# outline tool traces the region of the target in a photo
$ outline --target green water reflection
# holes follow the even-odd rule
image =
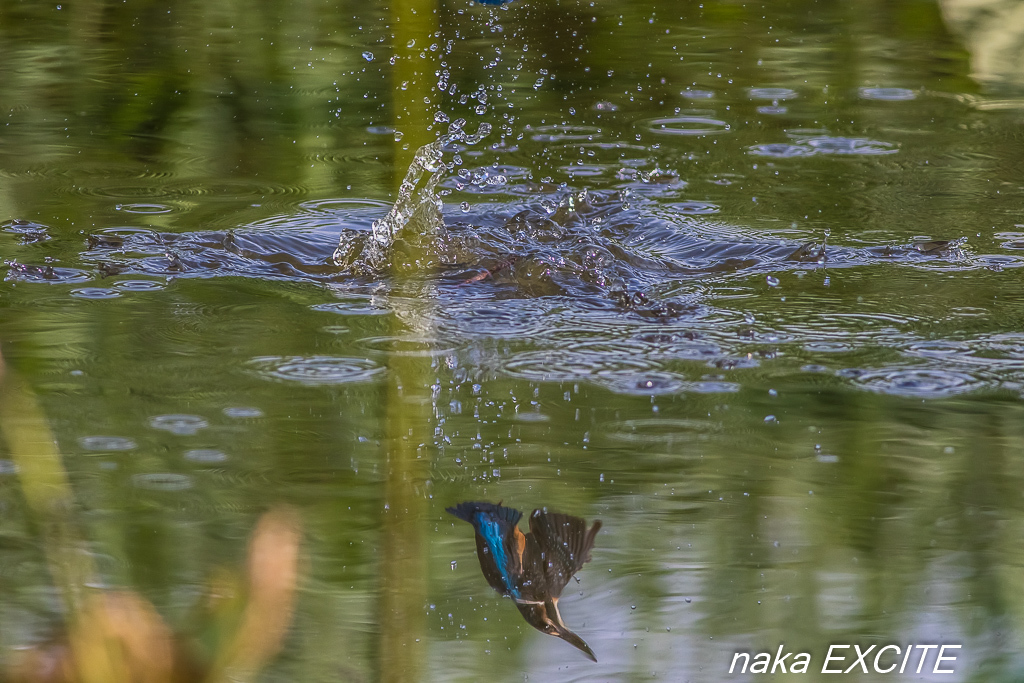
[[[1018,680],[1022,675],[1024,486],[1024,343],[1019,251],[1024,243],[1024,89],[1020,10],[1016,2],[734,2],[518,0],[500,9],[454,0],[393,3],[84,0],[76,3],[0,2],[0,255],[0,344],[4,361],[0,451],[0,681],[25,650],[60,637],[86,595],[131,592],[215,666],[260,669],[259,680],[722,680],[735,651],[810,651],[816,672],[832,643],[962,643],[952,680]],[[448,129],[446,118],[492,123],[496,133],[463,154],[469,164],[505,166],[543,187],[616,189],[633,169],[671,171],[660,211],[707,216],[776,240],[822,240],[849,248],[964,237],[976,269],[899,263],[780,272],[774,285],[760,272],[708,285],[714,314],[694,327],[743,351],[669,359],[659,368],[686,382],[652,391],[571,369],[530,373],[511,363],[553,358],[541,337],[639,358],[630,339],[671,349],[684,337],[615,309],[550,330],[525,296],[507,334],[439,327],[435,320],[457,305],[428,279],[385,278],[355,294],[282,256],[267,257],[278,271],[217,276],[101,272],[86,239],[113,228],[173,234],[263,232],[273,256],[277,229],[334,230],[381,216],[416,149]],[[603,520],[591,560],[561,598],[562,615],[596,653],[598,664],[525,624],[514,605],[481,582],[473,542],[445,508],[469,499]],[[302,520],[295,605],[280,643],[265,644],[266,661],[226,655],[245,601],[203,612],[211,587],[244,586],[246,559],[266,510],[294,510]],[[496,308],[507,291],[466,287],[467,310]],[[473,204],[527,202],[510,193],[470,197]],[[908,355],[928,365],[899,366]]]

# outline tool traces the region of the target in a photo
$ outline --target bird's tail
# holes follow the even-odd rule
[[[453,507],[447,507],[446,511],[462,520],[473,524],[478,513],[493,519],[503,519],[513,526],[517,525],[523,513],[513,508],[503,507],[500,503],[496,504],[484,502],[462,502]]]

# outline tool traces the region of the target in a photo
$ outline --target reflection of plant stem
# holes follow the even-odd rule
[[[432,441],[429,384],[430,361],[422,358],[395,356],[390,360],[386,399],[386,449],[384,507],[381,530],[378,677],[383,683],[420,680],[425,648],[426,560],[423,527],[428,503],[423,486],[429,473],[425,450]],[[432,141],[428,129],[434,61],[419,57],[437,30],[437,0],[399,0],[392,5],[395,62],[393,92],[395,128],[403,132],[403,140],[396,142],[394,176],[401,181],[418,148]],[[393,268],[392,306],[401,306],[403,297],[413,292],[403,292],[397,270]],[[420,330],[430,321],[411,321],[399,315],[393,316],[394,334],[402,334],[404,324],[412,323]],[[419,254],[410,254],[412,262],[422,261]],[[421,316],[410,307],[409,315]]]
[[[82,552],[70,519],[73,502],[72,491],[51,431],[34,393],[16,373],[4,369],[0,358],[0,432],[17,467],[22,490],[26,501],[41,531],[43,549],[54,581],[59,588],[68,614],[76,614],[82,606],[82,588],[93,575],[94,569],[88,555]]]
[[[227,644],[221,648],[206,680],[212,682],[238,680],[239,673],[250,677],[264,667],[279,650],[291,620],[297,581],[301,528],[299,515],[288,507],[277,507],[262,515],[250,539],[247,565],[248,597],[239,624]]]

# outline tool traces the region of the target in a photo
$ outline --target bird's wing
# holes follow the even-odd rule
[[[544,591],[550,598],[557,598],[571,577],[579,571],[590,558],[596,535],[601,527],[601,522],[596,520],[589,530],[582,518],[556,513],[550,513],[538,509],[531,514],[529,522],[531,532],[523,565],[529,567],[543,577]]]

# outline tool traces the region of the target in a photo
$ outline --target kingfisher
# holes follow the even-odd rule
[[[597,519],[589,529],[583,518],[536,509],[529,517],[530,532],[525,534],[517,527],[523,513],[513,508],[482,502],[464,502],[445,510],[474,526],[478,558],[484,575],[490,586],[504,596],[512,599],[527,622],[539,631],[560,638],[577,648],[593,661],[598,660],[584,640],[565,626],[558,610],[558,600],[567,583],[590,559],[596,536],[602,525]]]

